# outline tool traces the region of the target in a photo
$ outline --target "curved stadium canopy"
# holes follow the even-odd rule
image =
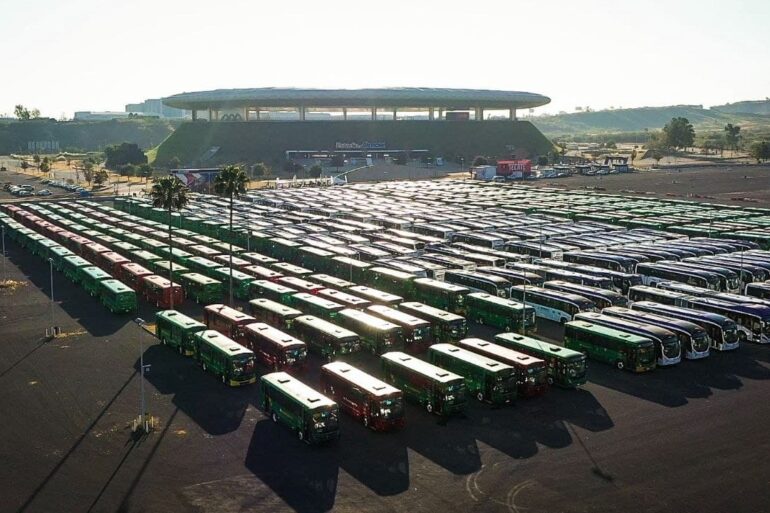
[[[449,110],[482,109],[526,109],[541,106],[550,102],[550,98],[535,93],[511,91],[437,88],[405,88],[359,89],[352,90],[338,89],[252,88],[254,89],[228,89],[183,93],[164,98],[163,103],[168,106],[188,110],[224,109],[259,107],[364,108],[422,108],[434,106]]]

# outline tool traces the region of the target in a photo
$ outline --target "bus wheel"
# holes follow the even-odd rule
[[[622,361],[618,361],[616,362],[616,366],[619,370],[623,370],[624,368],[624,362]]]
[[[304,441],[304,433],[301,429],[299,430],[298,431],[298,438],[300,441]]]
[[[426,410],[428,413],[432,413],[433,411],[433,407],[431,403],[427,403],[426,406]]]
[[[561,318],[560,320],[560,324],[564,325],[567,321],[567,319],[565,318]]]
[[[550,385],[553,385],[554,381],[552,377],[549,376],[547,379],[547,383]]]
[[[203,371],[207,371],[207,366],[205,362],[202,362],[202,367]]]
[[[477,324],[482,325],[484,324],[483,321],[482,317],[478,317],[477,320]]]
[[[482,392],[478,392],[476,397],[478,401],[483,401],[484,397]]]
[[[278,421],[278,418],[276,412],[273,412],[271,416],[272,421],[275,423],[279,422]]]
[[[223,384],[226,384],[226,378],[225,374],[222,374],[221,379]]]
[[[363,420],[363,424],[365,427],[369,427],[369,419],[368,415],[364,415]]]

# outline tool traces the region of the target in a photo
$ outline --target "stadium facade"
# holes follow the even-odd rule
[[[342,90],[258,88],[180,93],[163,99],[163,105],[192,112],[192,122],[184,123],[159,147],[157,163],[162,164],[175,157],[187,164],[208,166],[233,161],[249,162],[264,161],[274,165],[288,158],[350,152],[367,153],[377,156],[419,151],[451,159],[457,156],[468,158],[478,154],[498,156],[531,156],[552,150],[550,142],[530,123],[518,119],[517,111],[538,107],[551,102],[547,96],[526,92],[464,89],[403,88]]]

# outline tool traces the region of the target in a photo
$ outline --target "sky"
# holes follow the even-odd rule
[[[39,109],[44,116],[59,118],[80,110],[123,110],[125,104],[184,92],[223,88],[268,87],[358,88],[365,87],[448,87],[530,91],[551,97],[551,104],[536,109],[536,113],[573,112],[577,106],[595,109],[682,104],[712,105],[770,96],[770,29],[770,1],[766,0],[506,0],[424,0],[367,2],[342,0],[221,0],[217,2],[193,0],[0,0],[0,114],[11,114],[16,103]]]

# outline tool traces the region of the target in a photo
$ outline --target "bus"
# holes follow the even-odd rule
[[[293,319],[303,314],[300,310],[285,305],[266,298],[258,298],[249,301],[250,310],[252,314],[258,321],[263,322],[276,327],[282,330],[291,330]]]
[[[346,288],[348,291],[353,293],[370,301],[375,304],[390,306],[396,306],[403,301],[402,297],[394,294],[369,287],[361,285],[357,285]]]
[[[182,286],[176,283],[171,282],[166,278],[156,275],[142,277],[142,293],[146,301],[156,306],[166,309],[171,307],[171,305],[181,305],[185,298]]]
[[[396,388],[344,362],[338,361],[322,365],[320,372],[320,385],[322,392],[341,405],[342,410],[360,421],[364,426],[377,431],[388,431],[402,428],[405,422],[404,415],[403,392]]]
[[[192,299],[197,303],[209,304],[221,301],[223,290],[223,286],[222,282],[199,273],[186,273],[181,276],[180,280],[186,296]]]
[[[168,277],[170,273],[174,280],[179,280],[182,274],[190,272],[189,268],[178,263],[165,260],[157,260],[152,262],[151,266],[153,271],[158,275]]]
[[[653,301],[636,301],[631,306],[632,310],[647,312],[668,317],[680,319],[692,322],[702,327],[707,332],[712,349],[723,351],[733,350],[739,347],[738,329],[736,323],[727,317],[714,313],[697,310],[691,308],[675,306],[667,304],[657,303]]]
[[[332,259],[331,266],[328,272],[333,275],[350,281],[352,282],[361,283],[364,279],[365,272],[372,266],[372,264],[348,257],[334,257]]]
[[[379,266],[380,267],[372,267],[367,270],[362,281],[367,285],[392,293],[403,295],[407,297],[413,296],[415,291],[415,286],[413,282],[415,278],[414,275],[393,269]]]
[[[770,302],[762,299],[746,295],[727,292],[713,291],[715,290],[683,284],[678,282],[659,282],[658,287],[666,290],[670,290],[690,296],[699,297],[709,297],[733,303],[737,303],[756,304],[764,306],[770,306]]]
[[[274,371],[301,369],[305,367],[307,352],[307,347],[304,342],[278,329],[261,322],[246,324],[243,329],[245,346],[253,351],[257,362]]]
[[[641,285],[643,282],[641,275],[633,273],[629,273],[588,265],[577,264],[549,259],[543,259],[535,261],[535,263],[542,266],[552,267],[575,272],[585,275],[590,275],[608,278],[611,280],[613,289],[623,294],[627,294],[630,287],[636,285]]]
[[[214,330],[203,330],[193,334],[194,356],[199,362],[203,370],[220,377],[222,382],[230,386],[240,386],[255,383],[256,379],[255,358],[253,352],[219,332]]]
[[[444,416],[460,413],[465,409],[467,401],[466,385],[463,377],[402,352],[395,351],[386,353],[381,356],[381,363],[385,381],[393,386],[402,390],[405,397],[424,407],[428,413],[433,413]]]
[[[71,255],[63,258],[62,263],[62,271],[65,276],[75,283],[79,283],[82,274],[80,270],[81,268],[92,267],[91,263],[79,256],[75,255]]]
[[[149,270],[137,263],[130,262],[123,265],[118,276],[122,281],[136,292],[142,292],[143,278],[154,274]]]
[[[156,327],[156,335],[162,344],[170,346],[174,348],[181,354],[191,357],[194,353],[193,335],[198,332],[203,331],[207,329],[206,325],[175,310],[158,311],[155,315]]]
[[[294,319],[292,330],[297,337],[305,342],[310,350],[319,354],[330,361],[338,355],[346,355],[358,352],[361,348],[361,343],[358,334],[354,332],[317,317],[309,315],[302,315]]]
[[[680,307],[686,307],[688,303],[688,299],[689,295],[683,293],[656,287],[643,285],[638,285],[630,288],[628,294],[629,300],[632,304],[638,301],[650,301]]]
[[[563,260],[567,262],[604,268],[627,273],[632,273],[639,272],[635,268],[637,261],[631,258],[625,257],[618,255],[614,255],[598,253],[574,252],[568,252],[563,255]]]
[[[745,290],[745,294],[749,296],[754,297],[765,300],[770,300],[770,280],[765,282],[757,283],[751,283],[747,284]]]
[[[414,280],[415,286],[415,298],[423,303],[455,313],[460,314],[465,314],[465,296],[471,292],[469,288],[459,285],[429,278],[419,278]]]
[[[532,397],[544,394],[548,386],[547,382],[548,378],[545,361],[479,338],[467,338],[459,341],[459,347],[511,366],[516,370],[517,392],[520,397]]]
[[[361,340],[362,347],[369,350],[373,354],[381,354],[389,350],[404,350],[403,332],[400,326],[366,312],[345,308],[338,313],[338,320],[339,324],[357,333]]]
[[[746,303],[738,304],[713,298],[702,298],[690,297],[688,306],[695,309],[719,314],[729,318],[735,322],[738,328],[738,336],[741,341],[750,341],[762,344],[770,343],[770,306]]]
[[[673,262],[669,264],[675,268],[682,268],[700,272],[707,271],[717,276],[718,280],[718,290],[729,292],[739,292],[741,287],[738,273],[729,269],[722,267],[715,263],[710,262],[706,264],[690,262]]]
[[[99,282],[99,296],[102,303],[105,306],[113,313],[124,313],[137,311],[138,306],[136,292],[125,284],[116,279],[104,279]]]
[[[334,289],[326,288],[318,291],[318,296],[323,297],[344,305],[348,308],[363,310],[372,304],[369,300]]]
[[[559,246],[543,242],[541,243],[537,241],[527,240],[525,241],[512,241],[505,244],[505,250],[508,251],[539,258],[562,259],[565,251]]]
[[[532,272],[521,270],[517,270],[509,268],[503,268],[484,267],[477,269],[482,273],[496,275],[506,279],[508,281],[513,285],[521,285],[525,284],[529,286],[541,286],[544,282],[544,278],[538,274]]]
[[[527,336],[513,333],[502,333],[494,337],[494,343],[499,345],[542,360],[546,363],[547,373],[547,381],[549,385],[555,385],[565,388],[575,388],[586,383],[587,368],[585,355],[576,351]]]
[[[616,366],[620,370],[626,369],[639,373],[653,370],[656,365],[655,347],[654,342],[650,339],[608,327],[576,319],[565,324],[564,344],[566,348],[575,350],[584,354],[589,358]]]
[[[325,288],[324,286],[295,276],[285,276],[278,279],[279,284],[292,288],[300,292],[304,292],[315,295]]]
[[[628,299],[620,293],[606,289],[556,280],[544,282],[544,288],[559,291],[580,295],[590,300],[600,309],[613,306],[619,306],[624,307],[628,306]]]
[[[598,313],[582,313],[575,316],[575,320],[581,320],[595,324],[602,325],[637,335],[652,340],[655,346],[657,366],[670,366],[680,363],[682,350],[680,342],[676,334],[667,329],[647,323],[628,320]]]
[[[270,264],[271,267],[285,276],[291,277],[302,278],[306,277],[314,273],[314,271],[306,268],[289,263],[285,262],[277,262]]]
[[[99,295],[100,289],[100,282],[108,279],[112,279],[111,275],[96,266],[87,266],[78,268],[78,280],[84,290],[92,296],[96,296]]]
[[[257,322],[255,318],[238,310],[222,304],[214,304],[204,307],[204,322],[208,329],[217,331],[239,343],[243,343],[243,329],[246,325]]]
[[[376,262],[378,265],[387,267],[411,274],[417,278],[424,278],[428,277],[428,271],[424,268],[412,264],[407,261],[394,259],[383,259]]]
[[[511,286],[511,298],[534,308],[536,317],[548,319],[563,324],[572,319],[577,313],[596,310],[595,304],[587,298],[575,294],[534,287],[527,287],[523,285]]]
[[[125,264],[130,263],[130,260],[118,253],[112,251],[109,251],[98,254],[98,266],[107,272],[117,276],[122,272],[122,268]]]
[[[430,321],[432,328],[430,332],[435,342],[456,342],[463,338],[467,333],[468,329],[466,319],[462,316],[418,302],[405,302],[399,305],[399,309],[417,317]]]
[[[235,297],[242,300],[249,300],[251,289],[251,283],[256,280],[254,277],[241,271],[227,267],[221,267],[213,270],[211,277],[222,281],[223,285],[225,291],[229,291],[231,276],[232,278],[232,292]]]
[[[292,301],[291,297],[298,292],[297,290],[283,285],[266,280],[256,280],[251,282],[250,289],[250,296],[253,298],[266,298],[284,304],[288,304]]]
[[[339,312],[347,307],[344,305],[323,297],[318,296],[303,292],[291,295],[291,305],[307,314],[323,318],[327,320],[333,321],[338,318]]]
[[[688,321],[620,307],[610,307],[602,310],[602,314],[608,315],[632,321],[654,325],[669,330],[677,336],[684,351],[685,359],[701,359],[709,356],[710,343],[708,334],[703,328],[696,324]]]
[[[294,432],[298,439],[309,444],[317,444],[339,439],[339,407],[335,402],[284,372],[276,372],[261,376],[260,382],[261,404],[263,411],[276,423],[282,423]]]
[[[705,270],[700,270],[692,268],[676,267],[672,265],[660,263],[640,263],[637,267],[637,272],[642,275],[644,285],[650,285],[654,286],[661,281],[677,281],[688,284],[709,288],[716,290],[720,290],[720,279],[718,275]]]
[[[506,242],[503,238],[495,236],[482,232],[474,232],[465,231],[461,232],[455,233],[451,236],[451,243],[463,243],[475,246],[479,246],[494,249],[501,249],[505,246]]]
[[[490,403],[496,406],[500,406],[513,403],[517,394],[517,372],[514,367],[455,345],[442,343],[430,346],[428,353],[429,360],[432,364],[464,377],[467,393],[475,395],[478,401]]]
[[[509,290],[511,286],[511,282],[504,278],[493,274],[485,274],[477,272],[471,272],[452,270],[447,270],[444,277],[446,282],[465,287],[476,292],[483,292],[503,298],[509,297]]]
[[[431,323],[427,321],[385,305],[370,305],[366,311],[401,327],[405,351],[414,354],[424,352],[432,342]]]
[[[523,324],[524,329],[535,330],[536,326],[535,310],[531,305],[527,305],[515,300],[507,299],[484,293],[477,292],[469,294],[466,298],[467,315],[471,320],[475,320],[478,324],[487,325],[507,331],[515,331],[520,329]]]
[[[243,266],[240,270],[245,273],[250,275],[255,279],[267,280],[275,282],[284,276],[282,273],[272,270],[266,267],[255,264]]]
[[[345,280],[326,274],[313,274],[308,277],[313,281],[319,283],[328,287],[333,288],[340,290],[355,286],[355,283]]]

